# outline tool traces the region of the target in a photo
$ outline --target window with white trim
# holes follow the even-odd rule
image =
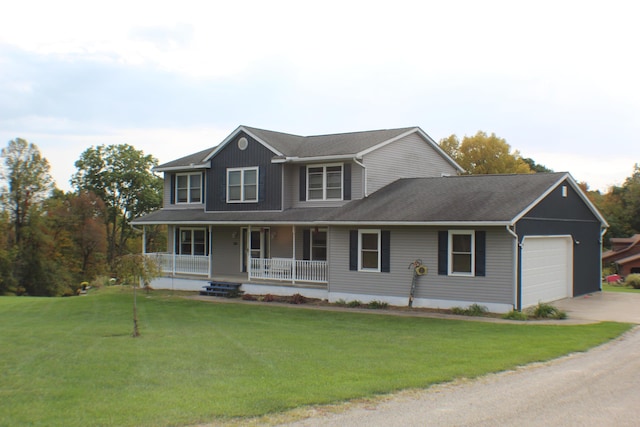
[[[202,203],[202,173],[189,173],[187,174],[176,174],[175,195],[175,199],[177,203]]]
[[[343,200],[343,164],[331,164],[327,165],[307,166],[307,200]]]
[[[365,230],[358,230],[358,270],[363,271],[371,271],[380,272],[381,258],[381,235],[380,230]]]
[[[258,167],[251,167],[249,168],[231,168],[227,169],[227,202],[230,203],[258,202]]]
[[[177,246],[177,254],[182,255],[207,255],[207,249],[208,245],[207,238],[207,232],[206,228],[185,228],[181,227],[179,230],[179,243]]]
[[[449,230],[449,263],[448,267],[450,275],[466,275],[473,276],[475,269],[475,238],[473,230]]]

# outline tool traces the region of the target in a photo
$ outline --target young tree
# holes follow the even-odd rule
[[[1,156],[4,160],[5,169],[4,178],[8,183],[8,187],[3,188],[3,202],[8,208],[14,228],[15,241],[18,245],[21,240],[24,228],[28,223],[30,214],[33,207],[39,205],[49,194],[53,188],[53,180],[49,172],[50,167],[46,158],[42,157],[37,146],[20,138],[8,142],[8,147],[2,149]]]
[[[115,258],[125,253],[126,243],[133,236],[133,231],[130,225],[131,220],[143,214],[153,211],[161,206],[163,184],[163,180],[154,174],[151,169],[157,165],[157,161],[152,155],[146,155],[142,152],[127,144],[92,147],[83,152],[75,165],[78,170],[72,177],[72,183],[78,191],[84,191],[93,192],[106,203],[106,214],[104,218],[107,240],[107,257],[109,264],[113,265]]]
[[[441,140],[439,144],[442,149],[454,158],[454,160],[470,174],[496,174],[519,173],[530,173],[532,172],[528,164],[523,160],[518,151],[511,152],[511,148],[505,139],[497,137],[494,132],[488,136],[485,132],[479,131],[473,137],[465,136],[460,144],[457,136],[453,135]]]

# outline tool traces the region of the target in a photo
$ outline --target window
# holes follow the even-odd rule
[[[358,269],[362,271],[380,271],[380,230],[359,230],[359,243],[358,250],[359,254]]]
[[[202,203],[202,173],[193,173],[191,174],[180,174],[176,175],[175,198],[177,203]]]
[[[455,230],[457,231],[449,231],[449,246],[450,250],[449,259],[449,274],[473,275],[475,262],[474,245],[474,231]]]
[[[311,244],[310,250],[311,260],[326,261],[327,259],[327,233],[326,229],[322,229],[318,230],[311,230],[310,246]]]
[[[202,255],[200,256],[208,255],[207,250],[208,246],[207,237],[207,230],[204,228],[179,228],[179,240],[176,246],[176,253],[182,255]]]
[[[343,168],[342,164],[334,165],[310,166],[307,169],[307,200],[343,200]]]
[[[231,203],[252,202],[258,202],[258,170],[257,166],[252,168],[241,168],[227,169],[227,202]]]

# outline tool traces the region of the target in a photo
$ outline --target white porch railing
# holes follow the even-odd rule
[[[268,259],[260,258],[252,258],[250,261],[249,278],[288,281],[296,282],[297,281],[304,282],[327,283],[327,261],[318,261],[296,260],[288,258],[272,258]]]
[[[175,274],[175,273],[199,275],[209,275],[209,256],[185,255],[176,255],[168,253],[148,253],[146,255],[155,259],[163,272]]]

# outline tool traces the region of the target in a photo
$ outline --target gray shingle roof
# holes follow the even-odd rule
[[[286,157],[298,157],[302,158],[350,155],[355,155],[361,152],[412,130],[418,130],[417,126],[413,127],[356,132],[313,136],[301,136],[244,126],[240,126],[230,136],[241,130],[245,130],[273,148]],[[162,164],[155,168],[158,171],[190,167],[192,165],[202,165],[205,161],[218,147],[212,147],[205,150]]]
[[[165,209],[155,212],[133,222],[136,223],[179,223],[202,222],[241,223],[354,223],[399,223],[510,223],[532,205],[549,190],[559,184],[569,174],[565,173],[540,173],[530,174],[482,175],[400,179],[379,190],[365,199],[355,200],[337,208],[300,208],[269,212],[218,212],[206,213],[202,209],[184,210]]]

